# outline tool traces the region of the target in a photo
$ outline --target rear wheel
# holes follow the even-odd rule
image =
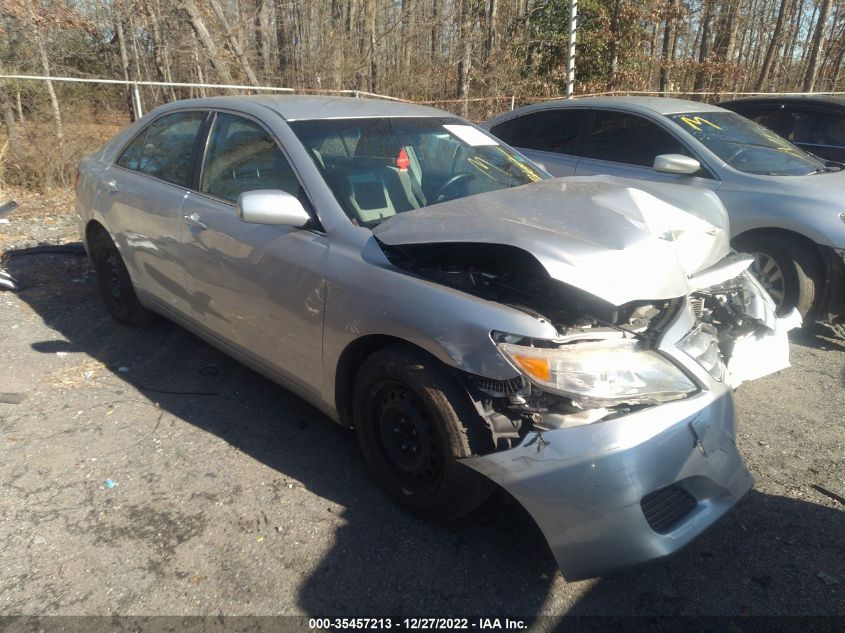
[[[787,236],[771,234],[738,239],[736,245],[737,249],[755,255],[755,260],[751,267],[751,271],[770,294],[776,305],[778,315],[783,316],[797,308],[802,317],[811,315],[815,302],[823,287],[824,279],[821,264],[817,255],[810,246]]]
[[[91,256],[99,289],[102,297],[111,316],[119,323],[130,325],[137,325],[147,322],[153,317],[153,313],[142,306],[139,302],[123,259],[111,238],[104,230],[95,235],[90,246]]]
[[[376,352],[365,360],[357,375],[354,391],[354,408],[356,432],[365,459],[378,483],[399,505],[416,514],[435,521],[453,520],[473,510],[489,497],[495,486],[483,476],[458,461],[484,449],[483,423],[451,375],[433,358],[409,346],[395,345]]]

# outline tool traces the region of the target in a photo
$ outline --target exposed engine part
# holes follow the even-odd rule
[[[618,307],[586,292],[553,279],[532,255],[518,248],[495,244],[451,244],[428,244],[393,247],[382,245],[383,250],[394,265],[414,274],[456,289],[515,308],[553,324],[563,337],[588,332],[593,328],[605,326],[630,332],[648,339],[650,330],[660,330],[652,326],[667,323],[683,304],[683,300],[657,301],[636,301]]]
[[[729,281],[695,293],[689,298],[698,321],[712,325],[717,332],[720,349],[726,362],[730,359],[735,339],[754,332],[759,326],[759,322],[748,315],[750,303],[747,284],[743,283],[742,277]]]

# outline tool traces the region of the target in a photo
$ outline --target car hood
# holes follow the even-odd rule
[[[633,300],[656,300],[683,296],[703,286],[696,284],[695,273],[712,266],[729,254],[727,215],[718,197],[710,190],[600,176],[554,179],[453,200],[394,216],[372,229],[377,239],[388,246],[469,242],[503,244],[518,247],[532,254],[553,278],[590,293],[618,306]]]
[[[791,194],[840,202],[845,192],[845,169],[844,171],[795,176],[781,176],[773,177],[784,191]]]

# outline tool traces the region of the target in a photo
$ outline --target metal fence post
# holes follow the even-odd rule
[[[143,112],[141,100],[139,87],[138,83],[132,83],[133,89],[134,104],[136,119],[143,117]]]

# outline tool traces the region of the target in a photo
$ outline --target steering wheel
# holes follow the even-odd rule
[[[441,202],[445,200],[452,199],[447,196],[447,192],[457,184],[473,179],[474,175],[467,172],[462,172],[457,174],[456,174],[447,180],[437,191],[434,196],[435,202]]]

